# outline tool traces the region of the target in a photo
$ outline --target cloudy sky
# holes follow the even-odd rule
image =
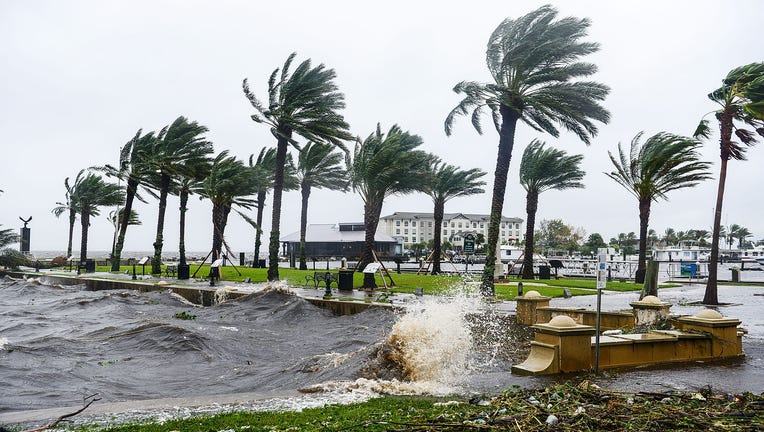
[[[0,223],[3,228],[20,228],[19,216],[32,217],[32,250],[65,250],[67,237],[67,218],[55,219],[50,210],[64,198],[64,179],[91,165],[116,164],[120,147],[139,130],[158,130],[182,114],[207,126],[216,151],[228,150],[243,159],[276,142],[265,126],[250,121],[253,110],[241,92],[241,80],[249,78],[252,89],[264,99],[268,75],[296,50],[298,62],[307,58],[336,69],[338,86],[346,97],[345,116],[356,136],[367,137],[379,122],[385,130],[395,123],[424,138],[423,148],[462,168],[478,167],[489,172],[487,191],[491,186],[499,136],[488,122],[481,137],[463,117],[449,138],[444,134],[443,120],[460,99],[451,89],[461,80],[489,81],[484,55],[488,36],[504,18],[522,15],[545,3],[536,1],[418,2],[393,0],[384,2],[342,1],[65,1],[1,0],[0,5],[0,121],[2,155],[0,167]],[[592,22],[588,39],[601,43],[601,51],[586,59],[600,66],[595,78],[613,89],[604,104],[613,116],[589,147],[565,132],[558,139],[540,134],[523,125],[518,127],[504,214],[524,218],[524,192],[516,179],[521,152],[534,137],[584,157],[587,189],[541,194],[537,220],[557,218],[607,239],[621,232],[638,231],[637,201],[602,173],[612,169],[606,153],[628,144],[638,131],[691,134],[700,119],[716,107],[705,97],[733,67],[764,60],[764,50],[755,35],[764,19],[764,2],[758,1],[564,1],[557,5],[561,16],[589,17]],[[722,223],[747,226],[757,239],[764,238],[764,205],[761,188],[764,183],[764,143],[750,151],[747,162],[730,162]],[[714,180],[693,189],[677,191],[653,206],[651,229],[711,229],[718,171],[718,136],[704,147],[703,158],[714,162]],[[318,191],[310,198],[309,223],[362,221],[362,203],[358,195]],[[211,244],[211,206],[194,196],[189,215],[187,250],[208,251]],[[129,229],[125,250],[150,250],[155,233],[156,201],[136,206],[145,225]],[[252,250],[254,231],[232,215],[226,237],[234,252]],[[382,214],[398,211],[432,211],[431,201],[422,194],[388,199]],[[446,212],[489,213],[490,193],[448,202]],[[299,192],[285,194],[281,234],[291,234],[299,228]],[[92,222],[89,250],[108,250],[111,244],[112,228],[103,215]],[[177,250],[177,197],[169,198],[164,250]],[[264,229],[270,230],[270,199]]]

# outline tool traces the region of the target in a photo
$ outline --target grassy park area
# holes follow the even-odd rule
[[[477,290],[479,279],[478,274],[466,277],[450,275],[441,275],[435,276],[426,274],[406,273],[398,274],[391,270],[390,274],[394,283],[390,285],[390,280],[386,279],[390,291],[396,293],[414,293],[417,288],[422,288],[423,293],[429,295],[444,295],[467,286]],[[568,289],[571,295],[592,295],[596,289],[596,280],[581,278],[582,279],[566,278],[543,280],[517,279],[511,278],[495,285],[496,298],[504,300],[513,300],[517,295],[517,284],[521,281],[524,285],[524,291],[534,290],[545,296],[554,297],[562,297],[565,289]],[[267,282],[267,268],[237,267],[227,266],[221,268],[221,279],[220,284],[224,285],[226,281],[241,282],[248,278],[253,283]],[[306,283],[306,277],[311,277],[317,272],[321,273],[328,271],[317,267],[316,270],[301,270],[289,268],[280,268],[279,273],[282,280],[293,286],[300,287],[314,287],[313,282]],[[608,282],[606,289],[614,291],[639,291],[643,286],[634,282]],[[203,280],[209,273],[209,265],[192,265],[190,271],[193,279]],[[353,288],[361,287],[363,280],[363,273],[357,272],[353,275]],[[132,266],[121,266],[120,273],[132,273]],[[97,266],[96,272],[109,272],[109,266]],[[382,277],[377,273],[377,284],[380,289],[384,288]],[[678,285],[677,284],[666,283],[659,286],[662,288]],[[138,266],[137,274],[142,275],[142,269]],[[337,269],[328,270],[336,275]],[[325,288],[322,283],[318,288]]]

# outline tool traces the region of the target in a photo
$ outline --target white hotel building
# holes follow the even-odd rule
[[[431,241],[434,235],[434,222],[433,213],[405,212],[396,212],[390,215],[381,217],[378,230],[402,242],[404,248],[409,248],[412,244]],[[460,248],[463,244],[463,236],[469,233],[478,234],[482,233],[487,239],[490,215],[455,213],[445,213],[441,233],[443,241],[449,241],[456,247]],[[523,219],[502,216],[499,234],[500,242],[504,244],[510,244],[523,239],[524,235]]]

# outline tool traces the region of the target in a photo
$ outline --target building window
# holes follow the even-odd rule
[[[455,223],[453,222],[451,222],[451,228],[454,228],[455,227]]]
[[[404,226],[408,226],[409,224],[409,222],[408,221],[404,221]]]
[[[424,227],[425,225],[424,221],[421,221],[420,223],[420,227]]]
[[[400,233],[400,229],[396,229],[396,234],[399,235]]]
[[[481,222],[480,224],[480,228],[483,229],[485,228],[484,223]]]
[[[462,224],[460,221],[458,224],[458,228],[462,228]]]
[[[516,229],[520,229],[520,224],[518,223],[516,223],[515,226]]]
[[[396,226],[400,226],[401,222],[400,220],[396,220],[395,223]]]
[[[404,234],[407,235],[408,235],[408,229],[404,229]]]
[[[433,226],[433,222],[431,221],[428,222],[428,227],[432,227]]]

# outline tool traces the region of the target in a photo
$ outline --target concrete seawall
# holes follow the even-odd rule
[[[168,291],[179,295],[190,302],[203,306],[211,306],[216,304],[216,295],[221,288],[188,285],[168,283],[161,284],[142,281],[106,279],[83,276],[56,275],[30,272],[12,271],[0,271],[0,277],[7,275],[16,278],[36,278],[49,284],[72,285],[84,284],[88,290],[134,290],[143,292]],[[359,313],[371,307],[381,307],[394,308],[391,304],[373,302],[331,299],[296,294],[301,297],[319,307],[331,310],[335,315],[347,315]],[[225,290],[225,299],[230,300],[250,295],[250,292],[231,290]]]

